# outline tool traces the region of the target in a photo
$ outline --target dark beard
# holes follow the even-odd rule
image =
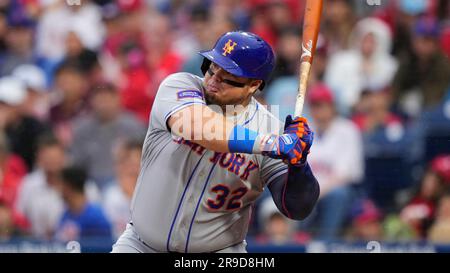
[[[204,91],[205,101],[207,105],[216,104],[211,100],[211,96],[209,96],[209,95],[206,91],[205,92]]]

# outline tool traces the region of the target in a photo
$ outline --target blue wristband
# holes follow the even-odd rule
[[[228,145],[229,151],[233,153],[243,153],[252,154],[255,141],[258,135],[258,133],[240,125],[236,125],[233,129],[229,138]]]

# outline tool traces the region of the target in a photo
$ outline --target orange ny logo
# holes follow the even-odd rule
[[[227,54],[231,54],[231,53],[234,49],[237,44],[238,43],[234,42],[230,39],[224,46],[223,51],[224,49],[223,54],[223,56],[227,56]]]

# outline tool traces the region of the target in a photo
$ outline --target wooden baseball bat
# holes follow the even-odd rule
[[[314,55],[318,37],[320,26],[321,15],[322,13],[323,0],[306,0],[305,12],[304,19],[303,29],[302,46],[302,55],[300,61],[299,88],[296,101],[295,110],[295,117],[301,116],[303,109],[307,86],[308,80],[310,73]]]

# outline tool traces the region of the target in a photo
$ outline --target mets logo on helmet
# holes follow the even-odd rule
[[[227,54],[231,54],[231,53],[234,49],[237,44],[236,42],[233,42],[230,38],[227,43],[224,46],[223,51],[224,49],[223,54],[223,56],[227,56]]]

